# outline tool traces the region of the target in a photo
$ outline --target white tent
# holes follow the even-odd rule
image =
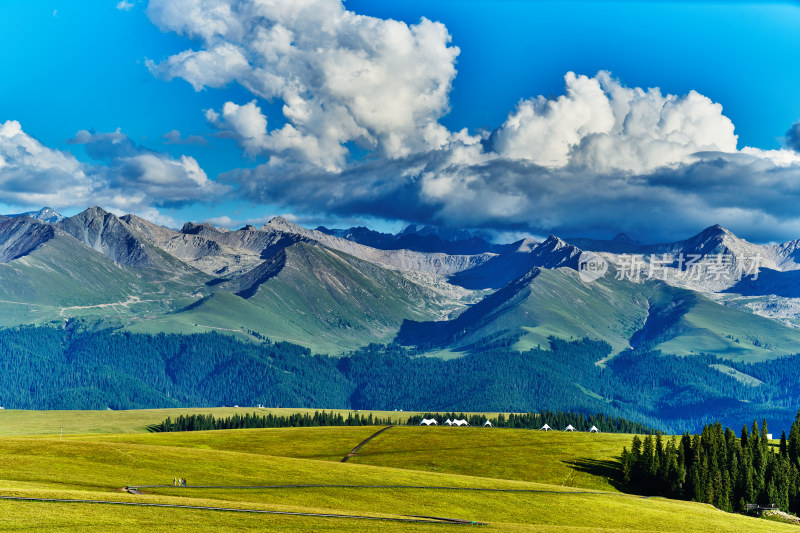
[[[420,425],[424,425],[428,426],[433,425],[438,425],[438,422],[434,419],[426,419],[424,417],[420,423]]]
[[[482,425],[485,427],[493,427],[492,423],[488,420]]]
[[[453,424],[453,423],[449,418],[443,423],[449,426],[452,426]]]
[[[546,431],[550,431],[551,429],[552,428],[548,425],[546,424],[542,426],[541,430]]]
[[[588,432],[599,433],[599,431],[597,427],[593,425]]]
[[[457,426],[469,426],[468,422],[466,420],[462,419],[457,419],[453,421],[453,424]]]
[[[575,431],[575,429],[570,423],[565,429],[564,431],[573,432]]]

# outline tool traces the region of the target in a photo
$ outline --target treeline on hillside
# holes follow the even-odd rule
[[[800,412],[798,414],[787,439],[784,431],[777,451],[768,442],[766,420],[759,429],[757,422],[753,422],[752,429],[743,428],[739,439],[731,428],[723,428],[722,424],[706,425],[701,434],[691,436],[687,433],[680,438],[665,439],[660,433],[646,436],[642,441],[638,436],[634,437],[631,450],[623,449],[621,460],[625,482],[631,490],[640,493],[708,503],[722,510],[744,512],[747,504],[776,505],[784,511],[797,513],[800,509]]]
[[[117,409],[235,405],[267,405],[273,407],[323,406],[328,409],[495,412],[539,412],[543,410],[584,413],[605,413],[671,432],[698,431],[709,418],[728,425],[765,416],[773,427],[789,428],[794,418],[794,406],[800,404],[800,388],[795,377],[800,370],[800,357],[794,356],[756,364],[735,363],[710,356],[677,357],[646,350],[629,350],[610,359],[604,367],[595,363],[610,354],[611,347],[603,341],[550,339],[548,348],[520,352],[487,342],[483,347],[449,360],[429,357],[396,344],[371,346],[336,357],[311,354],[308,349],[286,342],[243,342],[221,333],[149,335],[82,327],[77,320],[64,327],[22,327],[0,330],[0,407],[33,409]],[[741,382],[711,365],[724,364],[763,382],[756,386]]]
[[[173,421],[170,416],[158,424],[150,426],[150,430],[156,432],[175,432],[232,429],[337,426],[406,425],[419,425],[423,418],[434,419],[443,424],[446,419],[458,419],[467,420],[470,426],[483,426],[488,419],[494,427],[539,429],[543,423],[553,423],[553,429],[565,427],[570,423],[579,431],[587,431],[594,425],[602,432],[651,433],[655,432],[646,426],[620,417],[614,418],[602,414],[592,415],[545,411],[538,413],[500,415],[489,418],[482,414],[448,413],[427,413],[423,415],[410,415],[404,423],[397,418],[350,413],[345,417],[340,413],[316,411],[312,414],[306,413],[296,413],[284,415],[249,413],[224,417],[200,414],[181,415]]]
[[[155,432],[175,432],[235,429],[269,428],[310,427],[331,426],[351,426],[396,425],[400,421],[389,418],[374,417],[371,413],[367,416],[349,413],[346,418],[340,413],[321,411],[316,411],[312,414],[306,413],[295,413],[288,415],[275,415],[270,413],[263,415],[256,413],[241,415],[237,414],[227,417],[217,417],[201,414],[181,415],[173,421],[169,416],[160,423],[152,426],[148,429]]]

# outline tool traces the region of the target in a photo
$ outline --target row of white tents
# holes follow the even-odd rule
[[[564,431],[569,432],[573,432],[577,431],[570,423],[564,430]],[[599,429],[595,426],[594,425],[590,428],[589,432],[592,433],[599,433]],[[540,429],[543,431],[551,431],[552,429],[549,425],[545,424]]]
[[[452,420],[448,419],[444,422],[444,425],[451,426],[470,426],[466,419],[456,419]],[[437,419],[427,419],[423,418],[419,425],[431,426],[432,425],[438,425]],[[577,430],[570,424],[563,430],[567,432],[574,432]],[[588,432],[593,433],[600,433],[597,427],[593,425]],[[551,431],[552,429],[548,424],[544,424],[541,429],[543,431]],[[488,420],[486,420],[482,427],[493,427],[492,423]]]
[[[468,426],[470,425],[467,420],[463,419],[456,419],[452,420],[448,419],[444,423],[444,425],[451,426]],[[433,419],[427,419],[423,418],[419,425],[431,426],[432,425],[438,425],[437,420]],[[485,427],[493,427],[492,423],[488,420],[482,425]]]

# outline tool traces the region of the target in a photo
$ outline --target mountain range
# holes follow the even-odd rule
[[[555,409],[621,415],[672,431],[693,430],[713,418],[735,425],[761,415],[779,424],[790,424],[800,404],[800,283],[800,241],[767,246],[751,243],[716,225],[685,240],[658,244],[636,243],[622,234],[608,241],[551,236],[496,245],[479,234],[412,226],[395,235],[353,229],[307,229],[278,216],[259,228],[249,225],[233,230],[189,222],[177,231],[132,215],[119,216],[94,206],[71,217],[48,210],[0,217],[0,369],[0,405],[24,408],[132,408],[229,404],[368,409],[521,411]]]
[[[504,245],[493,244],[479,235],[413,226],[394,236],[362,228],[309,230],[277,216],[261,227],[246,226],[234,231],[188,222],[177,232],[133,215],[117,216],[94,206],[67,219],[50,209],[0,218],[0,327],[81,320],[134,332],[193,333],[214,330],[253,340],[263,337],[294,342],[320,353],[339,354],[373,343],[399,342],[436,356],[454,357],[482,346],[499,343],[517,350],[546,346],[550,337],[566,339],[589,338],[608,342],[615,353],[645,346],[676,354],[709,353],[733,359],[758,361],[800,351],[800,240],[772,246],[751,243],[716,225],[684,241],[651,245],[637,243],[622,235],[607,241],[550,236],[541,242],[527,239]],[[580,258],[590,251],[608,264],[606,275],[589,282],[582,277]]]

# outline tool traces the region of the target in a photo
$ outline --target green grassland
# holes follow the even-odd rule
[[[157,434],[144,433],[143,424],[182,412],[208,412],[200,409],[132,412],[62,412],[60,421],[71,430],[63,436],[19,436],[24,426],[22,415],[28,415],[35,433],[41,429],[36,420],[56,421],[57,413],[0,412],[0,427],[7,436],[0,438],[0,496],[12,496],[187,505],[276,511],[366,515],[372,517],[401,518],[411,515],[439,516],[486,522],[485,531],[677,531],[793,531],[795,526],[720,512],[707,505],[623,494],[615,484],[615,461],[623,445],[630,444],[630,435],[588,434],[488,428],[394,427],[369,442],[347,463],[340,462],[342,457],[379,427],[330,427],[242,430]],[[251,531],[449,531],[471,526],[372,521],[356,519],[252,514],[193,509],[120,506],[96,503],[13,501],[0,499],[0,531]],[[363,485],[359,487],[300,487],[248,489],[192,488],[197,485]],[[138,496],[120,490],[127,485],[168,485],[144,489]],[[171,486],[174,476],[186,477],[189,487]],[[213,410],[216,417],[226,412]]]

